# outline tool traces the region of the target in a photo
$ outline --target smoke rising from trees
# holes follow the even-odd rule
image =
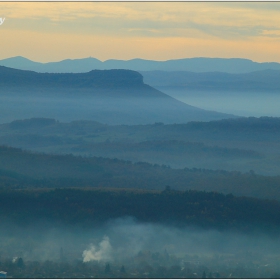
[[[96,261],[107,261],[111,260],[112,248],[111,244],[110,243],[110,239],[106,236],[104,236],[102,241],[100,242],[98,247],[97,247],[92,244],[91,244],[89,249],[84,251],[83,254],[83,262],[87,262],[95,260]]]

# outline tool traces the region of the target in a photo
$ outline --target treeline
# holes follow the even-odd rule
[[[271,136],[273,132],[279,137],[280,122],[280,118],[274,117],[240,117],[206,122],[198,121],[193,121],[183,124],[169,124],[159,123],[144,125],[108,125],[92,121],[73,121],[69,123],[62,123],[53,119],[43,118],[34,118],[14,121],[10,123],[0,125],[0,131],[1,135],[9,134],[16,131],[19,133],[39,133],[43,135],[58,134],[76,135],[82,133],[82,135],[90,135],[95,133],[97,137],[101,132],[105,137],[115,136],[120,139],[123,138],[128,138],[140,141],[151,139],[157,135],[162,140],[185,140],[185,137],[190,133],[196,138],[207,135],[223,134],[225,138],[228,133],[238,133],[238,137],[249,138],[257,133],[267,133]],[[266,141],[267,136],[259,134],[260,139],[264,138]],[[273,140],[272,138],[268,140]]]
[[[271,177],[258,175],[251,171],[247,173],[234,172],[230,172],[219,170],[215,171],[203,169],[190,168],[180,169],[173,169],[165,165],[150,164],[145,162],[141,162],[133,163],[128,161],[98,157],[87,157],[68,155],[56,155],[36,153],[29,152],[14,148],[2,146],[0,148],[0,188],[57,188],[80,187],[105,187],[156,190],[162,190],[166,185],[170,185],[173,189],[182,190],[193,189],[207,191],[215,191],[227,194],[241,195],[280,200],[280,176]]]
[[[99,225],[116,218],[131,216],[140,222],[158,223],[177,226],[197,226],[202,228],[233,229],[245,231],[260,230],[278,232],[280,228],[280,202],[243,197],[238,197],[212,192],[202,192],[190,190],[186,191],[173,191],[168,187],[162,192],[139,192],[123,190],[102,190],[60,189],[40,191],[36,190],[22,191],[0,190],[1,221],[13,221],[20,225],[32,224],[37,221],[49,221],[53,224],[78,225],[88,226]]]
[[[139,157],[139,154],[147,153],[146,158],[149,153],[151,157],[162,157],[160,158],[169,157],[184,157],[207,158],[211,157],[213,161],[217,158],[238,159],[246,158],[257,159],[263,157],[258,152],[250,150],[234,149],[224,148],[215,146],[215,147],[206,146],[202,143],[173,140],[165,140],[167,141],[159,140],[136,142],[130,142],[106,141],[99,143],[92,143],[82,144],[73,149],[73,151],[82,151],[90,153],[111,156],[112,154],[118,157]]]

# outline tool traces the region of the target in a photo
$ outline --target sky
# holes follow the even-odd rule
[[[245,58],[260,62],[280,62],[280,2],[0,2],[0,17],[6,20],[0,26],[0,59],[18,56],[23,56],[34,61],[42,62],[59,61],[70,58],[71,59],[93,57],[103,61],[109,59],[119,59],[126,60],[137,58],[162,61],[164,60],[197,57]]]

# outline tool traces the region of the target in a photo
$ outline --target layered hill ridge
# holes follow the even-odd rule
[[[4,98],[2,104],[2,117],[6,113],[14,119],[2,118],[2,122],[25,118],[40,117],[47,117],[65,121],[70,121],[80,119],[95,120],[103,123],[114,124],[145,124],[158,122],[171,123],[184,123],[190,121],[205,121],[229,118],[235,116],[226,114],[204,110],[191,106],[179,101],[144,83],[142,75],[137,72],[129,70],[95,70],[85,73],[39,73],[31,71],[19,70],[1,66],[0,69],[0,97]],[[10,102],[8,112],[4,102]]]
[[[143,76],[146,83],[163,91],[170,88],[184,90],[184,91],[193,90],[198,90],[209,91],[213,90],[220,91],[279,91],[280,87],[280,70],[275,70],[267,69],[269,70],[264,70],[247,73],[242,73],[234,74],[218,72],[210,72],[198,73],[187,71],[176,71],[172,72],[166,71],[144,71],[140,72]]]
[[[167,186],[171,186],[176,190],[188,190],[213,191],[241,196],[249,196],[259,198],[280,200],[280,192],[279,187],[280,176],[275,176],[271,177],[258,175],[253,172],[246,173],[208,170],[195,168],[173,169],[164,165],[156,165],[143,162],[132,163],[128,161],[98,157],[76,157],[72,155],[61,155],[34,153],[18,149],[0,145],[0,154],[1,158],[0,167],[0,189],[35,188],[67,188],[71,187],[84,188],[92,188],[98,187],[102,189],[108,188],[123,188],[145,190],[162,190]]]

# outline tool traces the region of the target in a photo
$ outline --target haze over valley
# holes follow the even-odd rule
[[[145,124],[157,122],[174,123],[182,123],[194,120],[211,120],[232,117],[229,115],[207,111],[187,105],[143,83],[142,75],[134,71],[126,70],[93,70],[90,72],[78,74],[51,74],[47,73],[43,74],[29,71],[18,70],[5,67],[0,68],[1,75],[0,79],[1,87],[0,97],[2,100],[2,121],[11,121],[11,118],[19,118],[36,117],[39,113],[41,117],[50,117],[69,121],[82,119],[91,120],[112,124]],[[11,114],[10,108],[15,111]]]
[[[127,69],[138,71],[143,77],[143,82],[148,85],[184,103],[201,109],[248,117],[252,116],[257,117],[265,116],[280,117],[278,108],[279,98],[278,92],[280,88],[279,79],[280,63],[257,63],[247,59],[196,58],[190,59],[183,59],[164,61],[157,61],[136,59],[127,61],[115,60],[109,60],[102,62],[94,58],[66,60],[60,62],[40,63],[29,60],[23,57],[13,57],[15,58],[4,59],[0,61],[0,65],[25,70],[29,70],[43,73],[47,72],[76,73],[86,73],[94,69]],[[69,101],[68,105],[72,111],[77,111]],[[16,100],[8,100],[11,102],[16,106]]]
[[[280,278],[280,110],[279,3],[242,2],[0,2],[0,34],[1,38],[0,69],[0,278],[73,278],[125,278],[129,279],[202,278]]]
[[[225,97],[231,94],[231,88],[237,91],[240,87],[254,97],[264,88],[277,96],[278,84],[274,70],[244,74],[177,72],[140,72],[129,70],[94,70],[82,73],[43,73],[0,66],[0,97],[1,101],[0,150],[0,186],[3,199],[1,216],[7,228],[1,234],[3,240],[2,249],[6,257],[3,268],[13,273],[13,277],[30,276],[34,260],[41,260],[40,275],[59,275],[62,265],[55,274],[45,274],[43,263],[52,260],[46,267],[55,272],[54,263],[66,263],[78,267],[80,262],[87,264],[86,273],[95,273],[95,277],[144,277],[195,277],[213,273],[227,277],[238,275],[242,277],[278,275],[278,267],[271,261],[272,270],[268,272],[260,268],[253,273],[253,266],[242,272],[232,264],[227,272],[221,262],[205,256],[216,254],[234,260],[246,251],[257,253],[263,247],[272,247],[254,261],[258,266],[276,252],[270,236],[279,230],[278,218],[270,213],[260,214],[269,206],[274,214],[280,212],[279,167],[279,137],[280,119],[273,117],[248,118],[194,107],[178,100],[169,93],[175,90],[195,95],[202,92],[213,98],[209,88],[213,88]],[[22,226],[27,227],[28,236],[33,234],[32,224],[37,224],[46,232],[40,240],[34,235],[35,241],[31,243],[26,239],[13,246],[7,232]],[[181,197],[200,207],[161,212],[161,203],[175,209],[181,202]],[[59,202],[50,210],[48,202],[54,197],[58,202],[60,194],[67,200],[73,201],[70,205]],[[264,244],[259,247],[251,243],[245,246],[245,242],[252,231],[256,231],[255,238]],[[262,210],[254,219],[243,208],[254,207],[256,203]],[[120,237],[118,230],[128,226],[128,236],[133,236],[133,241],[126,241],[128,237]],[[219,241],[216,248],[207,246],[220,238],[227,244],[222,251]],[[144,230],[145,240],[140,242],[135,235],[140,227]],[[188,259],[196,260],[205,266],[185,266]],[[10,216],[10,201],[18,201],[14,214]],[[140,266],[142,257],[151,264],[152,270]],[[155,268],[164,264],[170,271],[162,274]],[[162,226],[158,244],[150,245],[159,230]],[[185,249],[173,242],[181,235]],[[200,241],[193,241],[195,235],[207,240],[202,247]],[[93,225],[98,228],[98,234],[89,234]],[[95,208],[85,208],[89,197]],[[150,206],[142,206],[143,193]],[[238,250],[228,243],[234,237]],[[117,199],[112,209],[106,209],[113,199]],[[17,260],[9,263],[8,258],[17,254]],[[78,272],[74,274],[69,270],[69,276],[83,277]],[[151,211],[155,214],[152,219],[146,219]],[[201,217],[202,209],[208,209],[210,202],[211,206]],[[62,241],[63,236],[69,236],[68,241]],[[191,255],[184,254],[185,250],[191,250]],[[34,206],[27,207],[27,200]],[[237,214],[237,207],[244,215]],[[180,269],[171,270],[176,264]],[[134,198],[136,208],[131,207]],[[53,244],[46,252],[47,244]],[[94,203],[92,195],[98,198]],[[228,205],[227,211],[221,205]],[[151,255],[157,262],[150,260]],[[113,267],[108,270],[109,262]],[[16,241],[20,236],[14,235]],[[150,86],[145,80],[157,88]],[[86,229],[80,233],[82,227]]]

